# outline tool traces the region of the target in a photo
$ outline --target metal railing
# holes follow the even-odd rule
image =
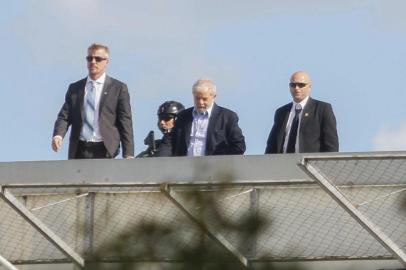
[[[406,247],[406,208],[406,152],[386,152],[382,153],[348,153],[300,155],[227,156],[190,158],[150,158],[130,160],[86,160],[0,163],[1,202],[0,208],[0,253],[5,263],[33,263],[72,262],[81,268],[97,254],[102,261],[116,261],[124,256],[130,260],[171,262],[180,260],[172,251],[173,246],[189,248],[204,237],[214,250],[226,251],[243,265],[266,261],[367,259],[396,258],[406,265],[404,254]],[[137,254],[138,242],[119,256],[104,248],[123,233],[143,223],[152,223],[165,226],[174,226],[180,234],[165,236],[156,243],[159,252],[148,258]],[[202,213],[202,206],[196,200],[195,192],[214,202],[222,220],[233,224],[249,213],[257,213],[270,220],[267,226],[248,239],[223,227],[215,211]]]

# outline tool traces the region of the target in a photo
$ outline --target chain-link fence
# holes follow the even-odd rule
[[[325,190],[367,231],[384,246],[401,260],[406,263],[406,172],[406,157],[402,156],[360,156],[356,157],[312,158],[305,159],[304,163],[306,167],[313,175]]]
[[[268,261],[358,259],[403,258],[395,251],[405,251],[406,247],[406,156],[371,156],[367,157],[332,156],[328,157],[305,157],[301,165],[294,161],[295,166],[303,167],[305,179],[238,181],[199,183],[172,180],[168,183],[142,184],[116,183],[112,184],[75,184],[51,185],[45,184],[27,185],[9,184],[2,187],[2,200],[0,204],[0,255],[13,263],[32,263],[73,261],[82,268],[88,260],[118,261],[124,259],[138,261],[178,261],[182,259],[176,250],[189,250],[202,241],[215,253],[225,252],[238,259],[244,266],[251,262]],[[258,226],[258,230],[243,232],[237,225],[243,224],[244,218],[256,213],[261,219],[262,226]],[[157,230],[146,230],[135,238],[139,228],[152,225],[168,229],[166,233],[157,234]],[[152,253],[145,253],[145,234],[156,235],[151,245]],[[124,248],[116,248],[117,239],[123,242],[123,236],[132,242]],[[346,206],[346,199],[358,212]],[[324,180],[335,190],[329,190]]]

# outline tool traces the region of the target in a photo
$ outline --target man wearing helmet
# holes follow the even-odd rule
[[[146,150],[137,155],[137,157],[152,157],[161,156],[159,157],[171,156],[171,151],[166,148],[160,147],[162,142],[165,141],[170,134],[175,124],[176,119],[177,115],[180,111],[184,110],[185,108],[182,104],[176,101],[167,101],[160,105],[157,112],[158,120],[157,126],[163,134],[162,139],[158,140],[154,140],[154,132],[150,131],[146,138],[145,137],[144,143],[149,146]]]
[[[165,149],[169,148],[173,156],[191,156],[230,155],[243,155],[246,149],[245,139],[238,124],[239,119],[237,113],[226,108],[216,105],[215,100],[217,93],[216,86],[211,79],[203,78],[196,81],[192,87],[192,91],[194,106],[184,110],[179,114],[174,128],[171,133],[169,142],[166,140],[161,143],[161,148]]]

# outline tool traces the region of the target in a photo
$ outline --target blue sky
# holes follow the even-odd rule
[[[406,18],[403,13],[406,8],[406,2],[401,0],[378,1],[316,0],[253,1],[227,0],[140,1],[124,0],[113,1],[89,0],[26,0],[3,2],[0,14],[1,59],[0,76],[2,84],[0,94],[2,131],[0,135],[2,146],[0,161],[67,159],[67,137],[61,151],[55,154],[50,147],[53,125],[64,98],[68,84],[86,76],[86,49],[92,42],[101,42],[110,46],[111,56],[108,74],[127,83],[130,90],[134,124],[135,149],[137,153],[144,149],[143,140],[149,129],[159,134],[156,124],[156,109],[165,100],[177,99],[188,107],[192,105],[191,86],[198,77],[210,77],[216,82],[218,90],[217,103],[236,111],[240,117],[240,125],[246,138],[248,155],[263,154],[268,135],[273,123],[274,110],[291,100],[288,85],[290,75],[297,70],[307,70],[313,81],[312,96],[331,103],[337,118],[341,152],[395,150],[406,150],[405,92],[403,85],[406,75]]]

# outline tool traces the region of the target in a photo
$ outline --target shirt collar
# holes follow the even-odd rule
[[[206,112],[209,119],[210,118],[211,114],[214,104],[213,102],[213,105],[206,109],[206,111],[202,114],[206,115]],[[193,111],[193,115],[194,117],[198,115],[199,113],[195,108],[194,106]]]
[[[97,84],[104,84],[106,77],[106,73],[104,73],[96,80],[92,80],[88,75],[87,79],[87,83],[90,82],[94,81]]]
[[[300,104],[301,108],[303,109],[307,103],[309,98],[309,96],[306,97],[306,98],[301,101],[302,102],[297,103],[294,101],[293,100],[292,108],[295,108],[296,106],[296,104]]]

